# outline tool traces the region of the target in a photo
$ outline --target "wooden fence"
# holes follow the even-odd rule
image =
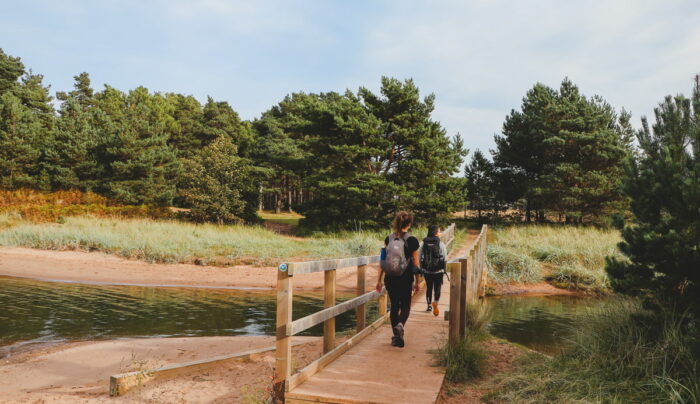
[[[367,265],[380,262],[380,255],[348,258],[281,264],[279,267],[277,283],[276,344],[275,395],[279,398],[284,397],[284,392],[289,391],[302,383],[370,334],[387,320],[387,298],[385,289],[380,293],[374,290],[366,293],[365,286]],[[293,276],[324,271],[324,309],[296,320],[292,320],[293,288]],[[323,355],[297,373],[292,374],[292,344],[291,337],[320,323],[323,323]],[[336,305],[336,269],[357,267],[357,280],[356,297]],[[356,307],[357,333],[338,346],[335,345],[335,317]],[[366,327],[366,304],[378,298],[378,308],[379,318]],[[453,223],[443,231],[442,238],[449,249],[455,235],[455,224]]]
[[[486,261],[486,252],[488,245],[488,225],[483,225],[480,233],[465,257],[454,260],[447,265],[447,270],[450,275],[450,293],[449,312],[445,314],[449,322],[449,341],[451,345],[455,343],[466,334],[466,309],[468,304],[472,304],[485,295],[485,291],[488,272]]]

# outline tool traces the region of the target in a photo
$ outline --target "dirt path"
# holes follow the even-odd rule
[[[270,346],[274,344],[274,337],[241,336],[234,337],[154,338],[70,343],[32,351],[0,361],[0,403],[225,403],[242,402],[244,395],[263,396],[264,388],[268,386],[274,363],[274,352],[244,363],[227,362],[207,370],[187,373],[175,379],[153,382],[122,397],[109,398],[109,376],[121,372],[155,368],[168,364],[184,362]],[[300,366],[308,363],[320,354],[321,343],[318,337],[299,337],[295,340],[309,342],[295,348],[295,359]]]

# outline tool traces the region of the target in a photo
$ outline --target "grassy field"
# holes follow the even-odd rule
[[[363,231],[315,234],[306,238],[284,236],[259,226],[248,226],[197,224],[172,220],[109,218],[82,216],[63,218],[60,223],[37,223],[21,219],[17,214],[0,213],[0,246],[21,246],[52,250],[72,250],[99,251],[124,257],[152,262],[177,263],[201,262],[212,265],[225,265],[248,264],[266,266],[289,260],[309,260],[346,257],[377,254],[388,231]],[[463,240],[466,233],[458,232],[458,243]],[[417,229],[416,235],[423,236],[424,229]]]
[[[614,256],[620,259],[625,259],[616,247],[621,240],[618,230],[612,229],[600,229],[593,227],[556,226],[536,225],[522,225],[495,228],[492,241],[488,251],[489,260],[493,267],[492,278],[499,283],[532,283],[546,280],[556,286],[598,293],[606,293],[609,289],[609,281],[605,272],[605,257]]]

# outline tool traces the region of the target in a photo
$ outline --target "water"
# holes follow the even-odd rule
[[[164,288],[129,286],[102,286],[44,282],[0,277],[0,357],[28,344],[45,343],[55,341],[105,339],[125,337],[266,335],[275,335],[275,295],[269,291],[245,291],[218,289]],[[567,296],[506,296],[486,299],[486,304],[490,306],[493,318],[490,328],[492,334],[543,352],[554,353],[565,345],[572,325],[592,307],[605,304],[605,300]],[[322,296],[318,294],[299,294],[295,296],[293,318],[297,319],[322,308]],[[355,328],[354,310],[337,317],[336,323],[338,332]],[[322,335],[322,325],[318,325],[301,335]],[[368,315],[370,319],[376,317],[376,304],[369,304]],[[338,301],[351,297],[346,295]]]
[[[489,326],[489,331],[494,335],[525,346],[538,351],[550,354],[556,353],[571,342],[572,330],[581,324],[582,317],[593,309],[609,303],[607,299],[601,299],[584,297],[555,295],[556,296],[508,296],[487,298],[486,303],[490,308],[492,315],[492,320]]]
[[[269,291],[245,291],[218,289],[164,288],[125,286],[101,286],[46,282],[0,277],[0,357],[8,353],[10,345],[14,345],[13,349],[28,342],[35,343],[69,340],[103,339],[123,337],[273,335],[275,330],[275,296]],[[293,318],[299,318],[323,308],[321,294],[301,294],[294,297]],[[355,315],[353,310],[336,318],[338,332],[355,327]],[[322,335],[322,324],[308,330],[300,335]],[[376,304],[369,304],[368,317],[376,316]],[[346,300],[349,296],[341,296],[338,301]]]

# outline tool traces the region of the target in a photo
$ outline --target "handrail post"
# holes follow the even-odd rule
[[[387,311],[388,302],[387,293],[386,293],[379,295],[378,304],[378,315],[381,317],[386,315]]]
[[[467,258],[462,258],[458,260],[461,267],[460,297],[459,305],[460,309],[459,326],[459,330],[460,336],[464,336],[466,333],[466,315],[467,293],[468,277],[468,273]]]
[[[357,268],[357,296],[361,296],[365,293],[366,269],[366,265],[359,265]],[[362,331],[366,326],[366,309],[365,311],[366,304],[362,304],[356,308],[356,328],[357,332]]]
[[[336,301],[336,269],[324,271],[324,308],[326,308],[334,306]],[[335,317],[324,321],[323,329],[323,354],[327,353],[335,348]]]
[[[461,282],[462,279],[461,274],[461,265],[458,261],[457,263],[448,263],[448,270],[450,273],[450,298],[449,321],[449,334],[448,336],[450,345],[455,345],[459,339],[460,333],[459,327],[460,325],[460,304]]]
[[[469,273],[468,286],[468,302],[472,303],[475,299],[475,276],[477,271],[476,262],[476,252],[478,248],[478,245],[474,245],[474,248],[471,249],[467,258],[468,262]]]
[[[276,335],[276,362],[274,384],[274,394],[278,399],[283,400],[287,381],[291,375],[292,354],[291,337],[287,336],[286,330],[287,326],[292,320],[292,312],[293,290],[292,276],[289,275],[293,264],[289,264],[289,268],[281,266],[278,272],[277,282]]]

